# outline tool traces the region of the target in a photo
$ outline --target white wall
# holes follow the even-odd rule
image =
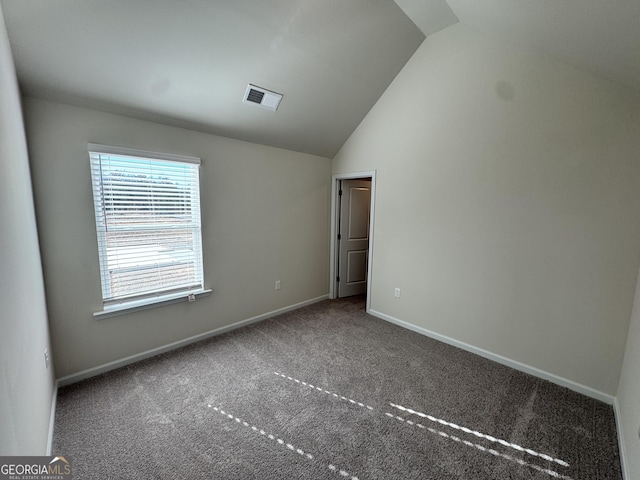
[[[38,224],[41,234],[43,260],[56,365],[59,378],[278,309],[328,294],[328,219],[330,188],[330,160],[323,158],[234,140],[96,111],[28,98],[24,100],[28,141],[31,154]],[[192,304],[182,303],[96,321],[91,314],[101,310],[101,292],[90,173],[87,146],[88,142],[202,157],[201,190],[205,287],[213,289],[213,294]],[[275,291],[274,282],[281,279],[283,289]]]
[[[620,430],[619,434],[621,438],[621,450],[623,451],[627,469],[625,480],[640,480],[640,357],[640,277],[639,275],[635,296],[631,321],[629,330],[617,397],[618,407],[618,425]]]
[[[2,12],[0,6],[0,455],[42,455],[46,453],[52,397],[54,392],[53,366],[46,370],[44,359],[44,349],[49,347],[49,337],[45,299],[27,153],[18,85]]]
[[[556,61],[499,45],[461,23],[428,37],[334,159],[333,174],[377,169],[377,185],[372,292],[372,310],[573,382],[579,388],[603,397],[616,395],[640,257],[640,101],[629,91]],[[394,287],[402,288],[401,299],[393,298]]]

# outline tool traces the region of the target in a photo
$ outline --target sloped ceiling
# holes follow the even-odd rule
[[[554,57],[569,64],[640,92],[640,0],[446,0],[446,6],[459,21],[508,44]],[[431,26],[428,22],[430,12],[443,11],[445,7],[436,0],[395,0],[427,35],[431,34]]]
[[[21,87],[26,95],[80,105],[332,158],[425,38],[459,21],[507,43],[546,54],[640,92],[640,0],[276,0],[1,0]],[[276,113],[241,103],[242,97],[249,82],[285,95]]]
[[[458,23],[458,19],[445,0],[395,0],[396,2],[407,15],[420,29],[426,37],[456,23]]]
[[[628,87],[640,92],[640,0],[447,0],[448,6],[460,21],[509,44],[552,56],[574,66]],[[429,5],[422,3],[422,15],[426,14]],[[397,0],[401,6],[403,2],[416,0]]]
[[[240,139],[332,158],[424,39],[424,35],[392,0],[57,0],[1,0],[21,87],[24,94],[145,118]],[[285,95],[277,112],[270,112],[241,102],[249,82]]]

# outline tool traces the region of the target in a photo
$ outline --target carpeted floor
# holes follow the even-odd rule
[[[326,301],[60,389],[58,395],[53,452],[70,460],[77,479],[346,479],[350,480],[397,479],[575,479],[621,479],[613,411],[610,406],[367,315],[362,298]]]

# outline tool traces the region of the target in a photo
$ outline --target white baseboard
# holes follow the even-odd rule
[[[616,422],[616,427],[618,438],[619,454],[623,479],[624,480],[631,480],[631,476],[627,466],[626,459],[626,455],[622,421],[620,417],[619,403],[616,397],[613,402],[614,413]]]
[[[189,345],[251,324],[256,323],[281,314],[328,299],[329,295],[327,294],[292,305],[250,318],[222,327],[175,342],[101,365],[59,378],[58,381],[58,386],[63,387],[80,381],[157,355]]]
[[[46,451],[45,455],[50,456],[52,455],[53,436],[54,432],[55,418],[57,400],[58,384],[57,379],[54,384],[54,388],[51,401],[51,406],[49,426],[48,439],[47,444]]]
[[[374,316],[437,340],[450,345],[457,347],[515,369],[549,381],[577,392],[611,405],[614,403],[615,397],[587,386],[578,383],[559,376],[519,362],[446,336],[442,335],[382,313],[372,309],[368,312]]]

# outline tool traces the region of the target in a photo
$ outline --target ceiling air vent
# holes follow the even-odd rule
[[[245,93],[243,100],[243,102],[251,104],[274,111],[276,111],[283,96],[282,94],[276,93],[254,85],[249,84]]]

